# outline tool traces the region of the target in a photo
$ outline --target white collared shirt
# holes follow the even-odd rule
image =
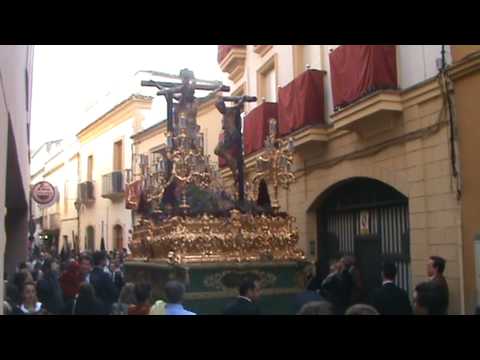
[[[241,298],[246,300],[250,302],[251,303],[253,303],[251,299],[247,297],[243,296],[239,295],[241,296],[238,296],[238,298]]]
[[[42,307],[42,303],[41,302],[37,302],[35,305],[35,308],[33,312],[29,311],[25,306],[23,303],[20,307],[20,309],[21,311],[26,314],[36,313],[40,311]]]
[[[386,284],[390,283],[394,284],[395,283],[391,280],[385,280],[384,282],[383,280],[382,286],[386,285]]]

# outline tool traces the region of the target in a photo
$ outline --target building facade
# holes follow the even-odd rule
[[[28,227],[30,198],[29,155],[29,133],[31,113],[32,76],[33,64],[33,46],[24,45],[20,46],[6,45],[0,47],[0,220],[0,275],[3,280],[5,273],[9,276],[14,273],[18,262],[26,260],[28,248]],[[0,286],[0,301],[3,301],[4,286]],[[0,314],[4,313],[1,307]]]
[[[132,213],[125,207],[124,188],[125,182],[131,168],[132,154],[132,143],[131,136],[142,129],[142,124],[152,104],[152,98],[141,95],[131,95],[95,120],[77,134],[79,145],[79,180],[78,191],[80,219],[80,249],[99,250],[103,246],[109,250],[119,249],[127,247],[128,236],[132,226]]]
[[[480,128],[477,123],[480,115],[480,105],[476,98],[480,90],[480,45],[452,45],[452,65],[448,71],[449,78],[454,94],[451,104],[452,116],[455,120],[456,130],[455,136],[458,137],[458,161],[461,179],[461,223],[462,241],[463,269],[466,310],[471,309],[480,305],[480,206],[477,200],[480,195],[478,184],[480,177],[480,170],[477,164],[476,147],[480,134]]]
[[[451,67],[451,47],[438,45],[392,45],[384,46],[350,45],[219,45],[219,65],[233,80],[232,93],[258,96],[258,103],[247,105],[244,129],[246,163],[249,177],[253,175],[255,160],[263,151],[263,139],[268,133],[268,119],[277,118],[280,137],[293,138],[295,149],[295,168],[296,182],[290,186],[290,192],[280,191],[279,198],[282,209],[296,217],[300,235],[300,245],[312,261],[317,261],[321,272],[327,272],[330,261],[345,255],[355,255],[369,288],[379,285],[381,264],[387,258],[394,260],[399,268],[396,281],[412,295],[415,285],[427,279],[426,267],[429,255],[439,255],[447,260],[446,276],[450,290],[450,314],[472,313],[472,292],[465,287],[475,280],[475,273],[464,271],[465,243],[474,243],[462,231],[462,216],[461,179],[458,166],[458,139],[451,133],[455,131],[447,104],[452,101],[453,91],[441,69]],[[223,175],[230,176],[226,168]]]
[[[51,141],[44,144],[31,155],[31,181],[32,185],[42,181],[47,181],[55,187],[58,195],[55,204],[47,208],[42,208],[33,201],[32,206],[32,218],[35,224],[34,242],[38,245],[45,246],[49,248],[54,247],[58,252],[67,242],[71,248],[78,239],[78,215],[76,207],[79,167],[79,146],[76,139]]]

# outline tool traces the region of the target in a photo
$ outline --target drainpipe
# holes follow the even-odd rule
[[[446,58],[446,45],[441,45],[441,56],[442,66],[440,70],[444,77],[446,90],[448,112],[450,128],[450,151],[452,170],[452,174],[456,182],[457,200],[461,202],[461,188],[458,184],[461,178],[458,169],[459,164],[458,163],[459,159],[456,157],[458,153],[456,146],[456,130],[454,122],[454,105],[451,100],[449,91],[450,85],[448,81]],[[460,220],[463,219],[463,211],[460,205],[460,209],[459,244],[456,245],[460,253],[458,257],[459,261],[460,287],[460,313],[464,315],[466,314],[465,294],[464,249],[463,222]]]

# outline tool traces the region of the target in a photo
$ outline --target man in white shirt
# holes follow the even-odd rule
[[[185,309],[182,304],[183,298],[185,291],[185,285],[178,281],[173,280],[166,283],[165,287],[165,291],[166,297],[167,302],[165,306],[165,315],[196,315],[196,314]]]

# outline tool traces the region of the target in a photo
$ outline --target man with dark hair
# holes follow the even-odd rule
[[[139,283],[135,285],[135,297],[138,303],[133,304],[128,307],[128,315],[148,315],[150,311],[151,301],[151,285],[148,283]]]
[[[106,262],[106,254],[100,251],[96,251],[93,256],[94,267],[90,274],[89,281],[93,286],[97,297],[104,305],[104,313],[108,315],[111,313],[113,303],[117,301],[118,295],[117,290],[111,278],[104,270]]]
[[[90,283],[90,274],[92,270],[93,266],[93,262],[92,257],[87,254],[82,254],[79,259],[79,268],[82,278],[86,283]]]
[[[428,263],[427,268],[427,273],[430,279],[430,281],[436,284],[440,290],[442,294],[443,304],[444,308],[444,312],[447,313],[449,304],[449,291],[447,282],[443,274],[445,270],[446,264],[446,260],[440,257],[436,256],[431,256]]]
[[[167,282],[165,286],[165,293],[167,302],[165,306],[165,315],[196,315],[196,314],[185,309],[182,304],[183,299],[185,291],[185,285],[177,280],[172,280]]]
[[[414,294],[414,299],[415,313],[418,315],[447,315],[444,301],[443,288],[439,284],[432,281],[428,281],[420,283],[416,286]]]
[[[370,304],[382,315],[411,315],[412,311],[408,295],[406,291],[398,287],[394,282],[397,271],[395,264],[392,262],[388,261],[384,263],[382,272],[383,280],[382,287],[374,290],[371,295],[370,300]]]
[[[259,307],[255,304],[258,300],[260,296],[260,289],[259,285],[257,281],[247,279],[242,282],[239,287],[239,295],[235,302],[228,305],[224,313],[226,315],[256,315],[260,314]]]

